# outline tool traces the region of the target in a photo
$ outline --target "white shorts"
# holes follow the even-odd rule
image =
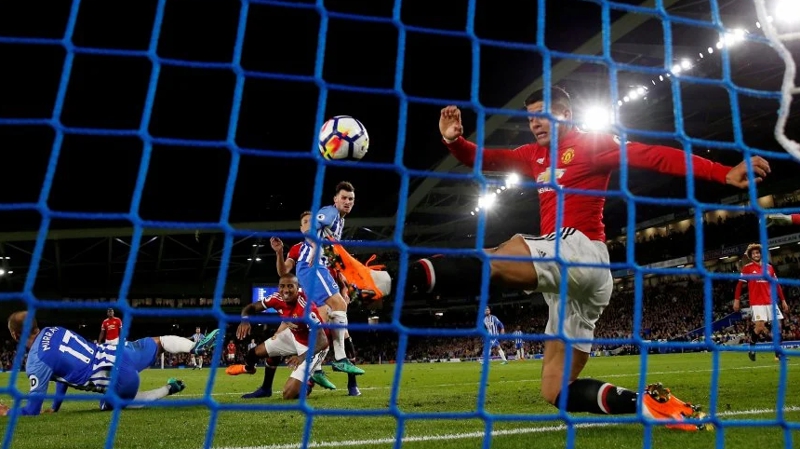
[[[309,348],[297,341],[290,329],[285,329],[271,338],[265,341],[264,345],[267,352],[270,357],[275,357],[292,356],[305,353]],[[291,373],[290,377],[302,382],[306,382],[307,361],[305,360]],[[312,360],[315,366],[317,363],[317,359],[321,356],[324,352],[315,355]]]
[[[230,360],[235,360],[235,354],[229,354],[231,353],[227,354],[227,359]]]
[[[609,268],[577,266],[568,266],[565,312],[566,316],[563,320],[559,314],[560,310],[562,270],[557,261],[534,261],[533,265],[538,275],[538,286],[536,291],[541,292],[549,308],[549,317],[545,330],[546,335],[561,335],[566,338],[589,340],[593,340],[595,326],[604,309],[609,303],[613,289],[613,279]],[[521,235],[528,246],[533,258],[556,258],[556,238],[559,242],[559,256],[562,261],[609,266],[609,254],[604,242],[590,240],[581,232],[573,228],[563,228],[558,232],[543,236]],[[592,346],[591,342],[573,343],[573,347],[579,351],[589,353]],[[563,333],[559,334],[559,325],[563,321]]]
[[[106,339],[104,344],[111,345],[118,345],[119,343],[119,337],[117,338],[112,340],[108,339]]]
[[[773,322],[773,307],[770,305],[757,305],[755,306],[751,306],[751,310],[750,312],[752,321],[758,321]],[[780,320],[784,318],[779,308],[777,308],[777,320]]]

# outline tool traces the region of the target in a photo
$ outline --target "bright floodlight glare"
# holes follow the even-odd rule
[[[713,54],[714,52],[714,48],[710,47],[708,47],[707,51],[709,54]]]
[[[646,91],[647,90],[643,87],[638,87],[637,90],[636,90],[639,95],[643,95]]]
[[[724,45],[724,44],[721,40],[716,43],[716,48],[718,49],[722,49]]]
[[[623,103],[623,102],[622,100],[618,100],[618,104],[620,107]]]
[[[488,209],[492,207],[495,202],[496,199],[496,195],[488,194],[479,198],[478,204],[480,208]]]
[[[511,187],[519,183],[520,181],[520,177],[519,175],[515,173],[510,173],[512,174],[509,174],[506,180],[506,185],[507,187]]]
[[[610,123],[610,112],[601,107],[591,107],[586,110],[584,118],[584,125],[587,130],[601,130],[607,128]]]
[[[623,99],[624,102],[629,102],[630,100],[631,99],[627,96],[626,95]]]
[[[680,65],[679,64],[675,64],[672,68],[672,73],[677,74],[679,74],[680,73],[682,69]]]
[[[659,75],[659,81],[662,81],[663,83],[664,79],[662,75],[661,75]]]
[[[775,7],[774,14],[780,19],[778,20],[785,23],[796,22],[800,22],[800,3],[796,0],[779,0]]]
[[[690,60],[686,59],[683,59],[680,64],[682,69],[684,70],[688,70],[692,68],[692,64]]]
[[[5,274],[5,270],[1,269],[0,270],[0,276],[4,275]]]
[[[638,98],[639,96],[638,92],[635,90],[631,90],[628,95],[632,100],[634,100]]]

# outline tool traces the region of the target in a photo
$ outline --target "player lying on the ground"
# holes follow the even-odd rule
[[[269,376],[265,376],[264,386],[268,386],[261,397],[271,397],[271,389],[278,358],[291,356],[287,363],[293,371],[283,388],[283,399],[295,399],[299,397],[302,385],[307,379],[306,357],[310,336],[311,325],[304,323],[296,323],[286,322],[271,338],[249,350],[246,356],[244,365],[231,365],[225,370],[228,375],[255,374],[257,360],[266,358]],[[241,340],[249,335],[251,327],[249,320],[250,316],[261,313],[270,308],[278,310],[284,319],[296,319],[305,317],[307,302],[305,294],[299,291],[298,279],[291,273],[281,276],[278,292],[256,303],[249,304],[242,309],[242,321],[236,332],[237,338]],[[327,378],[321,367],[328,350],[328,336],[325,329],[317,327],[317,331],[311,366],[311,381],[331,390],[336,388]],[[318,309],[314,304],[310,304],[308,319],[316,324],[322,324]]]
[[[545,341],[542,369],[541,394],[547,402],[559,407],[561,394],[567,394],[566,411],[605,414],[631,414],[637,412],[637,393],[599,380],[578,377],[589,359],[596,322],[610,301],[613,285],[602,219],[605,197],[570,193],[563,197],[562,208],[557,207],[558,195],[554,184],[569,189],[607,190],[612,172],[620,167],[621,141],[617,136],[601,133],[584,133],[570,124],[573,114],[569,95],[561,87],[550,90],[550,114],[560,120],[553,124],[547,117],[533,116],[529,117],[529,127],[536,141],[513,150],[484,150],[482,166],[484,171],[515,173],[541,183],[539,188],[541,236],[517,234],[496,248],[485,249],[486,254],[507,257],[518,257],[522,260],[490,259],[490,287],[537,291],[542,293],[549,307],[549,319],[545,329],[545,334],[585,341],[568,343],[560,338]],[[409,293],[438,294],[452,297],[480,295],[482,277],[482,260],[476,257],[430,257],[409,264],[407,288]],[[732,168],[692,155],[693,172],[688,174],[685,153],[675,148],[626,142],[627,162],[630,166],[678,176],[692,175],[696,178],[746,189],[750,182],[744,162]],[[453,105],[441,110],[439,129],[447,149],[461,162],[470,167],[474,166],[478,146],[464,139],[460,110]],[[696,413],[695,409],[676,399],[663,386],[651,385],[642,401],[642,413],[649,417],[681,420]],[[562,272],[559,262],[538,260],[557,257],[561,260],[597,265],[603,268],[583,266],[570,267],[566,291],[560,292]],[[769,163],[760,156],[750,160],[757,183],[770,172]],[[529,96],[525,103],[528,113],[544,112],[544,91]],[[551,160],[551,136],[554,131],[559,137],[555,160]],[[567,303],[565,316],[560,316],[561,292]],[[678,429],[697,430],[695,425],[678,424]],[[566,366],[566,350],[572,351],[571,366]],[[561,391],[565,374],[569,382],[567,392]],[[557,213],[561,214],[560,229],[556,229]],[[558,334],[559,324],[563,324],[563,334]]]
[[[176,336],[166,336],[147,338],[125,343],[119,350],[117,345],[94,344],[67,329],[60,327],[47,327],[41,330],[34,319],[32,330],[26,341],[28,352],[26,371],[30,381],[30,393],[27,404],[22,410],[22,415],[39,415],[50,381],[56,382],[56,398],[48,412],[57,412],[68,387],[89,392],[105,393],[110,386],[111,372],[117,356],[121,357],[116,382],[112,389],[122,400],[154,401],[183,390],[185,386],[181,380],[170,379],[165,387],[139,392],[140,379],[139,372],[155,364],[156,359],[162,351],[174,354],[200,354],[213,348],[217,330],[210,333],[201,341],[196,344],[188,339]],[[27,312],[21,311],[12,314],[8,320],[8,328],[15,342],[20,340]],[[101,410],[110,410],[114,405],[109,401],[101,400]],[[0,414],[7,415],[10,407],[1,405]]]
[[[788,314],[789,308],[780,284],[777,285],[777,294],[781,301],[780,306],[777,310],[777,316],[773,316],[772,295],[772,285],[767,277],[778,278],[771,264],[766,264],[768,272],[764,275],[762,260],[762,246],[758,244],[749,244],[744,255],[752,261],[742,267],[741,274],[752,276],[760,275],[765,277],[754,279],[741,279],[736,285],[733,309],[737,313],[740,308],[740,299],[743,285],[747,285],[749,296],[751,321],[753,325],[750,329],[750,350],[748,354],[751,361],[756,361],[755,346],[758,341],[772,341],[780,345],[781,337],[781,326],[780,321],[784,318],[780,310]],[[781,355],[780,350],[775,350],[775,361],[779,360]],[[776,328],[772,334],[767,328],[767,324]]]
[[[777,225],[780,226],[795,225],[800,226],[800,214],[784,215],[786,214],[771,214],[766,216],[767,222],[767,226]]]

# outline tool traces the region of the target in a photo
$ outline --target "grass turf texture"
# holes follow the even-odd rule
[[[208,368],[201,371],[151,369],[142,373],[142,389],[156,388],[175,375],[187,383],[185,392],[166,399],[171,406],[122,411],[114,447],[135,448],[202,448],[210,415],[208,408],[180,403],[203,398],[209,373]],[[541,415],[554,414],[554,409],[538,397],[541,361],[491,363],[484,410],[490,413],[540,415],[539,420],[494,421],[492,447],[526,449],[532,446],[552,448],[565,447],[567,433],[559,420],[541,420]],[[220,369],[212,392],[214,400],[225,406],[238,405],[258,407],[251,410],[221,410],[212,446],[236,448],[249,447],[297,447],[307,420],[303,412],[269,410],[265,408],[294,404],[276,397],[257,400],[240,400],[240,394],[253,391],[261,382],[262,367],[255,376],[228,377]],[[408,413],[472,412],[476,409],[481,364],[465,363],[405,364],[398,399],[399,409]],[[779,379],[779,363],[773,361],[772,353],[760,353],[757,362],[750,362],[745,353],[721,353],[720,362],[718,413],[721,420],[774,420]],[[103,447],[112,414],[96,410],[98,401],[65,401],[59,414],[20,418],[14,433],[13,448],[28,449]],[[331,415],[314,417],[311,444],[324,447],[391,447],[398,423],[393,417]],[[712,354],[649,355],[647,382],[663,381],[680,398],[709,408]],[[362,397],[346,397],[346,376],[326,368],[332,381],[340,387],[336,392],[316,388],[307,402],[316,409],[388,409],[395,365],[365,366],[367,374],[359,378]],[[482,446],[485,424],[481,419],[414,419],[406,421],[403,448],[477,448]],[[577,428],[575,448],[643,448],[644,427],[640,424],[598,425]],[[592,358],[583,374],[629,388],[638,387],[640,361],[638,356]],[[724,448],[767,447],[786,447],[782,427],[738,427],[724,429]],[[714,448],[715,432],[687,433],[653,427],[652,448]],[[788,358],[785,421],[800,423],[800,357]],[[275,382],[278,391],[289,374],[288,368],[280,367]],[[27,378],[20,377],[17,384],[20,391],[28,391]],[[800,447],[800,431],[793,431],[793,447]],[[2,419],[0,425],[5,433],[8,419]],[[2,373],[0,379],[7,384],[9,373]],[[2,402],[11,403],[7,395]]]

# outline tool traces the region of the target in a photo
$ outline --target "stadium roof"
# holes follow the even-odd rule
[[[148,53],[158,1],[130,3],[82,2],[72,36],[76,51],[59,118],[66,131],[47,203],[52,211],[118,213],[100,222],[65,213],[53,219],[37,287],[50,291],[114,290],[130,248],[131,223],[123,219],[130,209],[144,145],[136,133],[145,118],[154,144],[139,209],[142,218],[153,222],[142,241],[134,284],[189,282],[204,291],[215,278],[221,252],[222,236],[208,229],[177,230],[157,224],[166,221],[218,223],[231,164],[231,152],[226,148],[237,75],[228,65],[234,56],[241,10],[238,2],[202,3],[166,2],[157,48],[160,63],[152,113],[143,117],[153,65]],[[249,4],[240,64],[247,73],[234,141],[242,148],[286,151],[291,158],[280,158],[271,153],[243,155],[238,164],[229,220],[239,230],[231,261],[230,286],[273,278],[271,252],[263,235],[251,237],[254,231],[295,230],[299,213],[311,206],[317,164],[307,157],[314,140],[319,89],[313,81],[320,24],[318,11],[295,1],[295,7]],[[20,289],[42,216],[32,205],[39,200],[54,141],[62,137],[51,125],[66,53],[60,42],[69,26],[70,3],[58,3],[45,18],[32,3],[13,2],[0,5],[0,50],[14,78],[0,87],[0,141],[7,153],[5,187],[0,193],[3,208],[0,212],[0,257],[15,276],[4,276],[3,290]],[[371,132],[369,162],[392,163],[396,155],[400,101],[395,93],[398,30],[390,20],[393,1],[325,2],[329,12],[322,75],[330,85],[324,115],[347,114],[360,118]],[[402,86],[409,102],[402,161],[410,170],[462,171],[438,141],[437,112],[445,103],[470,101],[473,58],[471,40],[458,34],[468,21],[466,1],[449,2],[447,16],[432,15],[428,3],[405,1],[401,18],[406,28]],[[656,16],[611,10],[610,47],[612,59],[627,66],[617,74],[620,97],[633,87],[648,86],[646,97],[619,107],[621,123],[636,130],[673,131],[673,91],[680,92],[685,134],[694,138],[731,142],[733,133],[729,92],[716,85],[685,81],[677,88],[647,70],[666,65],[663,24]],[[327,201],[337,180],[350,179],[357,187],[357,206],[348,224],[351,239],[388,240],[398,219],[406,224],[406,242],[416,245],[461,245],[474,239],[477,219],[469,214],[480,195],[476,183],[412,176],[405,217],[397,218],[399,173],[356,165],[326,168],[322,200]],[[520,109],[522,98],[543,84],[541,54],[529,48],[498,46],[498,40],[530,45],[537,40],[537,1],[524,4],[477,1],[474,32],[481,38],[479,99],[485,107]],[[545,42],[550,51],[591,55],[602,53],[601,8],[596,2],[547,2]],[[776,54],[764,44],[745,40],[729,50],[731,79],[739,86],[761,90],[777,90],[784,69]],[[610,103],[608,67],[553,58],[551,81],[567,87],[578,108]],[[724,66],[718,52],[698,57],[721,38],[714,28],[671,24],[673,59],[692,58],[692,76],[720,79]],[[537,202],[532,188],[501,194],[502,207],[488,214],[486,242],[499,242],[513,232],[537,232]],[[758,149],[779,150],[771,136],[778,102],[739,95],[743,140]],[[485,122],[486,146],[511,147],[530,141],[524,118],[494,114]],[[684,196],[684,181],[633,172],[630,182],[633,193],[657,196]],[[759,33],[750,2],[719,1],[719,13],[724,27]],[[710,22],[709,2],[662,0],[671,16]],[[627,216],[619,201],[610,200],[606,215],[610,228],[625,226]],[[738,152],[696,147],[703,155],[730,165],[742,157]],[[666,213],[663,207],[637,207],[637,222]],[[732,193],[718,186],[704,186],[700,198],[711,200]],[[788,177],[797,166],[787,163],[776,166],[774,178]],[[465,108],[465,125],[469,133],[475,130],[475,115]],[[800,129],[796,108],[787,129]],[[378,20],[360,21],[342,14],[368,15]],[[431,28],[446,31],[435,35],[419,31]],[[17,41],[18,37],[40,38],[35,43]],[[101,133],[85,133],[87,129],[112,130]]]

